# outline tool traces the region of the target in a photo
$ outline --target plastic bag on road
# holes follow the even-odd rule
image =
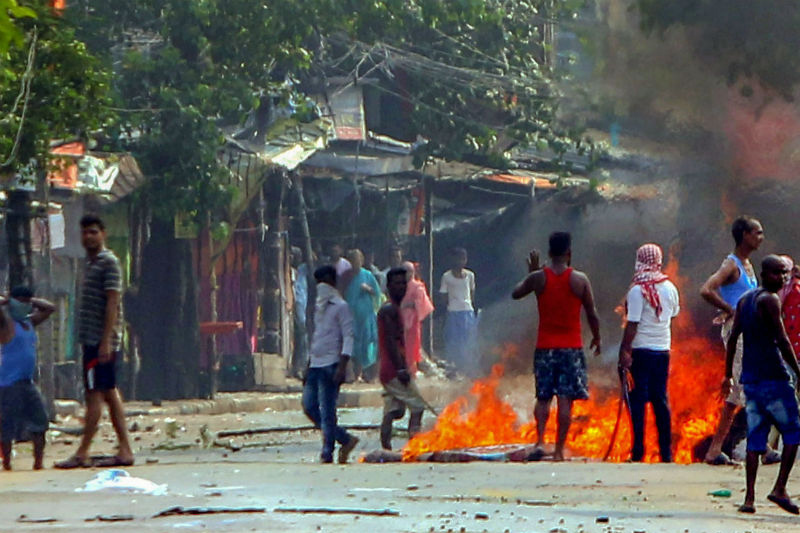
[[[109,491],[139,493],[154,495],[163,495],[167,493],[167,484],[159,485],[143,478],[131,477],[127,471],[119,469],[109,469],[99,473],[93,478],[87,481],[83,487],[76,489],[76,492],[84,492]]]

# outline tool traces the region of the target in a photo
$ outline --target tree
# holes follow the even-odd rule
[[[191,217],[200,225],[221,223],[232,193],[225,185],[226,172],[217,161],[222,125],[243,124],[248,117],[254,117],[250,140],[263,141],[273,100],[304,102],[301,81],[339,71],[362,76],[376,69],[408,77],[406,88],[383,87],[411,104],[413,128],[431,140],[420,160],[432,153],[453,158],[478,157],[502,159],[496,152],[501,134],[526,142],[544,142],[562,153],[569,142],[565,129],[556,126],[556,93],[550,82],[540,28],[581,2],[544,0],[460,0],[453,2],[430,0],[372,2],[365,0],[193,0],[124,0],[117,2],[74,0],[66,11],[93,52],[103,56],[108,66],[115,65],[114,88],[121,119],[115,130],[107,129],[104,143],[109,147],[133,151],[150,180],[137,198],[153,215],[151,250],[145,253],[142,270],[192,272],[189,245],[174,239],[172,220],[178,213]],[[168,316],[150,323],[143,338],[143,382],[163,383],[149,393],[161,398],[193,394],[198,347],[196,316],[179,330],[171,322],[194,313],[195,280],[189,278],[177,283],[159,278],[142,285],[134,306],[141,310],[168,309]],[[186,382],[166,384],[159,379],[165,373],[186,378]]]
[[[32,18],[36,18],[35,11],[27,7],[19,5],[16,0],[0,0],[0,56],[5,59],[10,47],[13,45],[20,46],[24,40],[24,35],[23,31],[18,25],[17,19]]]
[[[43,178],[51,163],[49,152],[51,141],[55,139],[87,138],[88,132],[104,126],[109,116],[108,105],[109,75],[75,36],[74,29],[51,9],[49,1],[28,1],[24,7],[7,1],[4,9],[0,5],[0,33],[9,30],[8,41],[0,41],[0,45],[11,43],[0,73],[0,106],[5,113],[0,122],[0,175],[5,183],[18,173],[27,176],[41,189]],[[26,192],[15,192],[11,200],[17,208],[9,212],[7,227],[9,240],[10,280],[12,285],[33,282],[30,261],[25,260],[24,242],[29,241],[29,198]],[[10,28],[6,27],[9,13],[17,17]]]
[[[369,73],[383,72],[396,78],[394,86],[381,85],[384,91],[393,92],[408,103],[412,130],[430,141],[417,155],[420,161],[431,155],[454,159],[473,159],[498,165],[505,164],[502,152],[514,143],[536,144],[562,154],[572,145],[583,149],[576,131],[557,120],[559,95],[555,82],[557,74],[551,60],[553,43],[546,38],[548,28],[573,15],[585,2],[541,0],[526,1],[472,0],[445,2],[434,0],[371,2],[352,0],[335,3],[341,14],[332,20],[345,20],[341,27],[327,26],[322,52],[327,60],[321,67],[356,79]]]

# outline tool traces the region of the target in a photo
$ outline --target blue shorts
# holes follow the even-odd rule
[[[534,356],[534,373],[536,388],[536,396],[538,400],[547,401],[551,400],[553,396],[568,398],[574,400],[584,400],[589,398],[587,382],[588,382],[585,357],[582,348],[564,348],[562,349],[536,349]]]
[[[778,429],[785,445],[791,445],[800,444],[800,414],[794,389],[789,381],[766,381],[754,384],[744,384],[744,391],[746,399],[745,405],[748,429],[747,442],[747,450],[752,452],[761,453],[766,452],[768,435],[772,424]]]

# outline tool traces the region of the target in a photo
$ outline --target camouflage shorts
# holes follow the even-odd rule
[[[534,374],[536,386],[536,395],[538,400],[549,400],[554,396],[575,399],[588,399],[587,375],[585,358],[582,348],[566,348],[564,349],[536,349],[534,357]]]

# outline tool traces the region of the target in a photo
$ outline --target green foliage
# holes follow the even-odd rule
[[[556,125],[557,97],[541,36],[545,23],[572,14],[584,0],[388,0],[381,2],[366,0],[119,0],[73,0],[67,11],[93,52],[104,55],[108,65],[114,64],[117,106],[123,109],[117,129],[109,129],[109,145],[133,151],[152,181],[144,194],[150,206],[165,217],[180,211],[203,217],[220,212],[231,196],[216,158],[222,124],[242,123],[249,112],[260,107],[265,97],[286,99],[301,87],[299,81],[327,75],[364,75],[369,71],[382,71],[396,80],[379,87],[408,101],[410,127],[431,141],[415,159],[421,163],[431,154],[457,159],[479,158],[501,166],[506,163],[497,148],[501,140],[542,143],[560,155],[573,143],[570,132]],[[313,117],[313,108],[300,104],[295,118],[305,122]]]
[[[7,55],[11,46],[14,45],[18,47],[22,45],[24,41],[24,34],[17,19],[36,18],[36,14],[34,10],[24,6],[20,6],[16,0],[0,0],[0,57],[3,63],[8,59]]]
[[[755,77],[762,83],[790,99],[794,88],[800,80],[800,56],[797,52],[800,47],[800,3],[785,0],[690,0],[637,0],[635,6],[640,13],[642,30],[648,34],[662,34],[673,27],[683,27],[691,29],[688,35],[693,42],[696,53],[721,75],[727,76],[729,83],[733,84],[743,76],[747,78]]]
[[[308,68],[313,54],[302,46],[313,30],[303,2],[257,2],[250,0],[125,0],[118,2],[84,0],[71,3],[69,15],[81,26],[83,35],[97,53],[104,53],[109,64],[116,60],[115,89],[121,113],[119,130],[109,142],[117,147],[134,151],[145,173],[152,178],[142,196],[159,217],[168,218],[179,212],[192,214],[204,223],[210,211],[214,219],[231,200],[231,189],[227,186],[228,172],[219,166],[216,155],[222,141],[220,125],[242,122],[249,111],[258,106],[262,95],[281,95],[287,100],[292,88],[284,82],[288,73]],[[303,105],[301,119],[308,120],[308,110]]]
[[[41,165],[47,158],[50,141],[56,139],[86,138],[87,132],[103,127],[109,120],[108,106],[109,75],[81,41],[77,40],[72,27],[66,22],[53,14],[46,1],[28,2],[29,7],[36,10],[35,16],[17,21],[18,26],[27,36],[22,46],[12,47],[0,78],[0,107],[6,113],[0,120],[0,164],[3,172],[13,172],[29,164],[35,158]]]
[[[550,50],[544,45],[543,34],[546,22],[558,23],[563,17],[571,17],[584,1],[520,0],[462,0],[447,2],[431,0],[373,2],[350,0],[336,3],[348,39],[330,51],[334,57],[355,43],[370,52],[368,61],[356,53],[347,61],[336,64],[340,74],[362,73],[386,56],[386,65],[406,85],[399,90],[412,109],[410,119],[414,130],[431,141],[424,149],[423,160],[430,154],[453,159],[468,159],[495,151],[501,137],[529,144],[542,143],[560,155],[574,143],[567,131],[557,125],[557,92],[552,80],[554,73],[545,60]]]

